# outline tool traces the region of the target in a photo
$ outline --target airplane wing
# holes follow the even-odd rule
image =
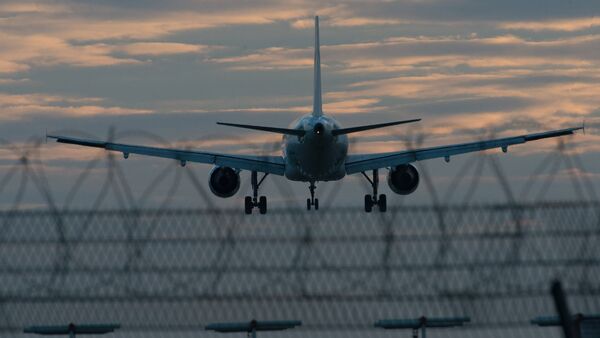
[[[526,143],[526,142],[572,134],[577,130],[583,129],[583,127],[578,127],[517,136],[490,140],[459,144],[412,150],[385,153],[348,155],[346,163],[346,174],[352,174],[382,168],[387,168],[418,161],[436,158],[444,158],[448,161],[451,156],[472,152],[496,148],[502,148],[503,151],[507,151],[507,147],[511,145]]]
[[[123,144],[86,139],[51,135],[47,135],[48,138],[56,139],[57,142],[104,149],[123,153],[124,157],[128,158],[130,154],[135,154],[173,159],[180,161],[183,166],[188,162],[193,162],[217,165],[230,167],[238,169],[260,172],[283,176],[285,169],[284,159],[280,156],[260,156],[213,153],[189,150],[163,148]]]

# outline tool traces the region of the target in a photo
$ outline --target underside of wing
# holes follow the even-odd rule
[[[94,140],[52,135],[47,135],[48,138],[56,139],[56,142],[104,149],[123,153],[124,157],[128,158],[130,154],[134,154],[157,157],[172,159],[179,161],[183,166],[188,162],[192,162],[210,164],[244,170],[254,171],[277,175],[283,175],[285,171],[285,166],[282,156],[259,156],[215,153],[189,150],[153,147],[115,143]]]
[[[448,161],[451,156],[472,152],[482,151],[489,149],[500,148],[505,152],[509,146],[547,138],[550,138],[573,134],[577,130],[583,129],[581,127],[577,127],[524,135],[512,137],[459,144],[428,148],[395,152],[374,154],[365,154],[349,155],[346,164],[346,174],[352,174],[381,168],[392,167],[413,162],[436,158],[444,158]]]

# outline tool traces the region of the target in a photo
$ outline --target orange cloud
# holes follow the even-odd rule
[[[294,9],[284,3],[279,6],[274,5],[267,8],[239,9],[216,11],[191,10],[185,11],[168,11],[144,13],[139,11],[128,17],[120,16],[115,18],[107,19],[100,17],[76,15],[84,9],[98,10],[97,5],[73,5],[78,11],[73,10],[70,16],[54,15],[50,9],[54,5],[47,5],[48,9],[42,12],[20,11],[21,15],[14,16],[0,22],[0,26],[14,31],[33,32],[41,32],[65,40],[94,41],[113,39],[151,39],[163,37],[181,31],[210,28],[229,25],[267,24],[282,20],[288,20],[309,14],[310,10],[302,9]],[[57,6],[56,12],[60,12],[65,6]],[[105,13],[107,8],[103,8],[98,14]],[[26,21],[23,16],[28,16]],[[12,5],[17,6],[18,2]],[[111,10],[119,10],[115,8]]]
[[[322,46],[323,64],[328,70],[347,74],[404,72],[414,70],[436,70],[441,71],[445,68],[452,71],[457,67],[466,67],[488,69],[500,68],[511,69],[523,69],[555,67],[595,67],[596,60],[589,57],[580,57],[570,51],[595,43],[600,39],[596,36],[586,36],[554,40],[528,41],[513,35],[504,35],[492,37],[480,38],[476,36],[462,37],[403,37],[389,38],[381,41]],[[273,47],[260,50],[251,54],[240,56],[208,59],[213,63],[229,64],[230,70],[282,70],[312,67],[312,48],[291,48]],[[505,47],[507,53],[500,53],[490,50],[490,46],[499,46],[499,51]],[[564,53],[560,53],[560,48],[566,49]],[[443,50],[450,50],[446,54]],[[514,48],[518,48],[515,53]]]
[[[6,3],[0,4],[0,13],[12,15],[17,14],[23,14],[40,13],[49,14],[64,13],[69,11],[68,6],[56,3],[52,4],[46,4],[38,2],[20,2]]]
[[[404,21],[397,19],[386,19],[362,17],[356,16],[344,17],[336,16],[337,13],[320,21],[320,26],[327,27],[327,26],[334,27],[347,27],[364,26],[387,25],[391,25],[405,23]],[[297,29],[314,29],[314,18],[305,18],[292,21],[291,26]]]
[[[104,106],[99,104],[104,100],[97,98],[72,98],[41,94],[26,94],[20,95],[0,93],[0,120],[17,120],[29,115],[40,114],[60,115],[76,117],[98,115],[120,115],[143,114],[151,113],[154,111],[146,109],[128,108],[113,106]]]
[[[30,67],[28,65],[10,61],[0,59],[0,73],[10,73],[21,72],[29,70]]]
[[[576,18],[556,20],[540,21],[532,21],[510,22],[501,23],[497,26],[502,29],[517,30],[544,31],[562,31],[571,32],[594,28],[595,27],[600,26],[600,17],[589,17],[587,18]]]
[[[90,10],[99,9],[94,5],[74,4],[70,5],[9,2],[0,5],[0,13],[11,14],[0,20],[0,39],[4,47],[0,58],[0,72],[7,73],[27,71],[32,67],[41,66],[66,65],[82,67],[92,67],[142,63],[134,58],[115,56],[114,52],[123,52],[130,56],[153,55],[162,55],[199,52],[205,50],[206,46],[167,42],[148,41],[182,31],[215,27],[227,25],[265,24],[280,20],[287,20],[309,13],[305,10],[291,9],[283,5],[267,9],[259,8],[244,10],[226,10],[217,12],[199,11],[167,11],[149,14],[141,12],[131,16],[122,16],[108,20],[100,16],[89,16]],[[132,43],[121,45],[105,40],[135,40]],[[106,7],[97,13],[102,14],[114,9]]]
[[[312,50],[307,48],[303,49],[292,49],[277,47],[272,47],[261,50],[257,53],[246,55],[233,57],[217,58],[210,59],[211,62],[223,64],[231,64],[230,70],[279,70],[288,69],[311,68],[313,64],[312,54]]]
[[[73,45],[61,39],[50,36],[42,35],[34,35],[22,37],[3,33],[0,33],[0,38],[3,42],[3,51],[0,57],[0,70],[7,72],[17,72],[27,70],[33,66],[49,66],[63,64],[82,67],[103,66],[126,64],[136,64],[141,62],[137,60],[128,58],[118,58],[111,55],[113,48],[105,44],[77,45]]]
[[[209,47],[202,45],[197,45],[180,43],[162,42],[141,42],[139,43],[134,43],[121,46],[114,48],[117,50],[122,51],[130,55],[136,56],[141,55],[150,55],[154,56],[161,55],[182,54],[189,53],[198,53],[206,50]]]

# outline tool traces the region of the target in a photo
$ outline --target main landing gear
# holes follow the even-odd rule
[[[364,172],[362,172],[363,176],[368,180],[371,185],[373,189],[373,194],[368,196],[368,194],[364,196],[364,207],[366,212],[371,212],[373,207],[373,206],[377,206],[380,212],[386,212],[387,208],[387,198],[385,194],[380,194],[378,197],[378,187],[379,181],[378,170],[376,169],[372,171],[372,179]]]
[[[260,186],[265,179],[269,175],[266,172],[262,177],[260,181],[258,181],[258,175],[256,171],[252,171],[251,176],[251,181],[253,192],[253,196],[245,196],[245,214],[251,214],[254,207],[258,207],[260,214],[266,214],[267,210],[267,197],[263,196],[258,197],[258,190]]]
[[[307,199],[307,210],[311,210],[311,207],[314,207],[315,211],[319,209],[319,199],[314,197],[315,193],[316,186],[314,181],[311,181],[310,184],[309,188],[311,196],[311,198]]]

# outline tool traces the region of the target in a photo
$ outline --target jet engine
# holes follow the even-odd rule
[[[413,193],[417,189],[419,182],[419,173],[415,167],[409,164],[401,165],[395,167],[390,170],[387,179],[388,184],[391,190],[398,194],[403,195],[407,195]]]
[[[226,167],[215,166],[211,171],[209,175],[209,186],[212,193],[219,197],[226,198],[230,197],[237,193],[239,189],[240,185],[240,177],[238,172],[232,168]]]

